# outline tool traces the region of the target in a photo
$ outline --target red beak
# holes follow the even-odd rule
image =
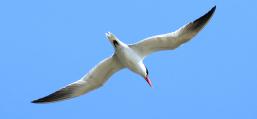
[[[148,74],[145,78],[145,79],[149,85],[151,87],[152,87],[152,83],[150,79],[148,78]]]

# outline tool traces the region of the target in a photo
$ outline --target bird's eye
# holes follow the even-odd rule
[[[119,45],[117,41],[115,40],[113,40],[113,43],[116,48],[118,45]]]
[[[147,76],[149,73],[147,67],[146,70]]]

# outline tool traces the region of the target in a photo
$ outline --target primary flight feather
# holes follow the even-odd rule
[[[177,30],[173,32],[165,34],[153,36],[140,41],[134,44],[128,45],[119,40],[116,36],[109,32],[105,34],[109,40],[114,47],[115,51],[113,55],[105,59],[93,68],[84,76],[79,80],[66,86],[51,94],[42,98],[32,101],[32,103],[43,103],[54,102],[63,100],[79,96],[97,88],[103,85],[110,76],[114,73],[118,71],[123,68],[127,68],[143,77],[151,87],[152,85],[151,81],[148,76],[148,70],[144,64],[143,59],[148,55],[154,52],[164,50],[169,50],[174,49],[184,43],[188,41],[198,33],[208,22],[212,16],[215,11],[216,7],[215,5],[213,8],[204,15],[194,21],[187,24],[183,26]]]

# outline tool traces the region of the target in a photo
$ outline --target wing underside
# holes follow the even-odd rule
[[[194,21],[187,24],[183,26],[174,32],[169,33],[160,35],[153,36],[140,41],[137,43],[130,45],[130,47],[140,54],[143,58],[144,57],[150,54],[150,53],[162,50],[169,50],[177,48],[179,46],[184,43],[188,41],[196,35],[208,22],[213,15],[216,9],[216,7],[215,5],[212,9],[202,16]]]
[[[116,60],[114,56],[107,58],[101,62],[96,66],[87,74],[79,80],[66,86],[51,94],[42,98],[32,101],[32,103],[43,103],[54,102],[68,99],[79,96],[90,91],[95,89],[103,85],[110,76],[114,73],[121,69],[122,67]]]

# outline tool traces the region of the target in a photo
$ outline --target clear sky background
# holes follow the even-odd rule
[[[1,82],[0,115],[0,119],[131,119],[248,119],[257,119],[257,13],[257,0],[193,0],[129,0],[125,1],[111,0],[95,0],[90,2],[82,0],[69,1],[65,0],[44,0],[40,1],[30,0],[8,0],[0,1],[0,77]],[[149,70],[154,87],[150,88],[143,78],[126,69],[114,74],[103,87],[80,97],[70,100],[46,105],[32,104],[30,101],[49,94],[66,85],[79,79],[101,60],[113,53],[113,48],[103,33],[111,31],[125,43],[133,43],[146,37],[174,31],[181,26],[196,19],[211,9],[215,5],[217,5],[216,12],[207,26],[195,37],[189,42],[173,51],[166,51],[153,54],[146,59],[145,63]]]

